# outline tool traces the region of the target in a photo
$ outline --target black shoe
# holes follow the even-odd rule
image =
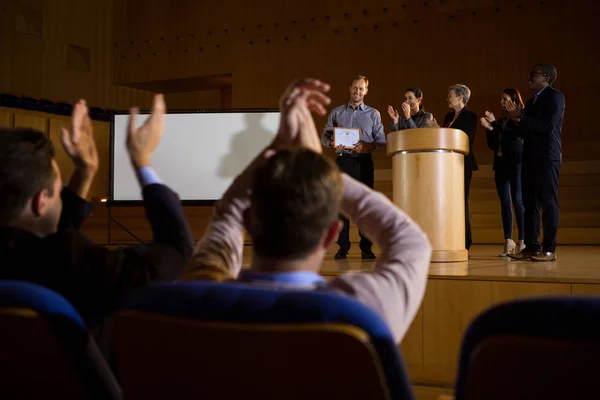
[[[347,259],[348,253],[348,251],[345,251],[340,249],[335,255],[334,258],[336,260],[340,260]]]
[[[375,254],[371,251],[365,252],[364,250],[362,253],[362,259],[365,260],[375,260],[376,258]]]
[[[514,260],[531,260],[532,257],[540,255],[540,251],[531,251],[527,250],[527,246],[526,248],[519,252],[520,253],[512,254],[508,254],[508,257]]]

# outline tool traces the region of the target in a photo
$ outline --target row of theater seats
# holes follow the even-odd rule
[[[24,282],[4,281],[0,283],[0,398],[120,399],[414,399],[402,359],[387,327],[377,314],[348,297],[315,291],[294,291],[232,283],[192,282],[159,283],[137,292],[123,304],[113,321],[113,334],[119,383],[99,354],[80,316],[64,298],[48,289]],[[515,301],[498,305],[484,312],[473,321],[464,338],[455,393],[456,399],[568,399],[596,397],[596,365],[600,355],[599,340],[600,301],[596,298],[564,298],[548,297]]]

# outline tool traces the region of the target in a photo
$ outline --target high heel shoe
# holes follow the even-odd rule
[[[500,252],[499,257],[506,257],[514,252],[517,246],[515,242],[511,239],[508,239],[505,243],[504,249],[503,253],[501,253]]]

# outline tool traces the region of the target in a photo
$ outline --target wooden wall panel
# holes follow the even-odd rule
[[[552,295],[559,295],[570,296],[572,286],[568,283],[540,283],[496,281],[438,279],[428,279],[428,286],[422,306],[423,324],[422,323],[423,363],[422,369],[417,369],[409,364],[408,368],[412,379],[417,381],[438,382],[446,384],[453,384],[456,375],[459,357],[460,348],[465,331],[475,316],[494,304],[519,298]],[[418,339],[412,338],[412,344],[417,345]]]
[[[6,93],[72,103],[80,98],[85,98],[90,105],[108,108],[124,109],[134,105],[149,104],[151,93],[116,85],[114,80],[113,40],[114,8],[116,1],[70,0],[34,1],[3,0],[1,13],[0,52],[3,61],[0,70],[0,93]],[[69,64],[68,51],[71,46],[77,46],[89,52],[89,70],[76,70]],[[32,12],[37,12],[42,22],[36,26],[35,18],[30,16]]]
[[[27,114],[23,113],[16,113],[14,116],[14,127],[20,127],[37,129],[43,132],[48,133],[48,118],[43,116]]]
[[[124,57],[116,59],[118,79],[122,82],[150,81],[216,73],[233,73],[233,107],[273,107],[285,85],[295,77],[310,75],[325,79],[333,85],[333,104],[346,102],[348,80],[354,74],[363,73],[372,80],[367,102],[382,111],[386,127],[390,122],[384,108],[389,104],[398,105],[405,86],[419,86],[424,90],[426,107],[440,120],[447,111],[445,100],[448,85],[459,82],[467,84],[474,93],[469,106],[481,115],[487,108],[498,112],[500,91],[505,87],[516,86],[528,98],[527,75],[533,63],[543,60],[555,63],[560,71],[557,86],[567,94],[568,109],[565,124],[565,143],[600,140],[600,134],[594,127],[593,113],[579,114],[580,109],[593,110],[600,106],[600,101],[594,94],[600,85],[600,79],[578,73],[582,65],[593,70],[600,67],[600,61],[584,49],[592,45],[594,34],[593,11],[599,4],[585,3],[587,12],[582,15],[574,5],[557,0],[544,1],[458,1],[432,2],[408,1],[400,3],[377,1],[367,4],[356,1],[321,1],[274,3],[268,15],[249,1],[224,2],[208,7],[188,1],[165,4],[143,10],[144,18],[137,18],[141,12],[136,1],[121,2],[118,8],[126,11],[116,27],[116,40],[124,45],[117,52]],[[474,148],[482,164],[491,163],[492,155],[485,145],[484,132],[480,129]],[[156,48],[161,48],[161,55],[152,58],[151,64],[135,56],[138,52],[151,55]],[[523,38],[536,37],[543,31],[546,39],[524,47]],[[556,51],[562,44],[574,50],[567,53]],[[401,51],[402,46],[420,50]],[[166,38],[148,43],[151,38]],[[325,120],[320,117],[318,123],[321,127]],[[547,29],[560,25],[563,29]]]
[[[0,126],[3,127],[9,127],[13,126],[13,122],[14,118],[12,113],[1,107],[0,108]]]
[[[70,129],[70,123],[68,117],[49,117],[49,136],[55,146],[55,158],[59,166],[63,183],[66,184],[73,170],[73,163],[61,144],[61,128]]]

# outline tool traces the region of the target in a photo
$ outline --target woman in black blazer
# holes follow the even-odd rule
[[[469,139],[469,154],[465,156],[464,175],[465,205],[465,219],[466,249],[469,250],[472,243],[471,228],[468,203],[469,190],[473,172],[478,170],[478,166],[473,152],[473,148],[477,126],[477,118],[476,114],[468,109],[466,105],[471,95],[471,91],[467,86],[460,84],[456,84],[449,88],[447,100],[449,107],[454,110],[446,114],[443,126],[449,128],[460,129],[468,135]]]
[[[516,126],[513,120],[503,115],[498,121],[491,112],[486,111],[485,116],[481,118],[481,123],[486,129],[487,145],[494,153],[494,160],[493,167],[495,174],[495,182],[500,200],[505,243],[503,252],[500,256],[508,256],[508,254],[518,253],[525,248],[524,239],[524,208],[522,199],[521,180],[521,171],[523,156],[523,140],[515,131]],[[501,107],[504,115],[507,104],[512,104],[515,108],[523,110],[524,106],[521,96],[518,90],[511,88],[503,89],[501,100]],[[518,229],[519,246],[512,239],[512,225],[513,217],[512,210],[513,206]]]

